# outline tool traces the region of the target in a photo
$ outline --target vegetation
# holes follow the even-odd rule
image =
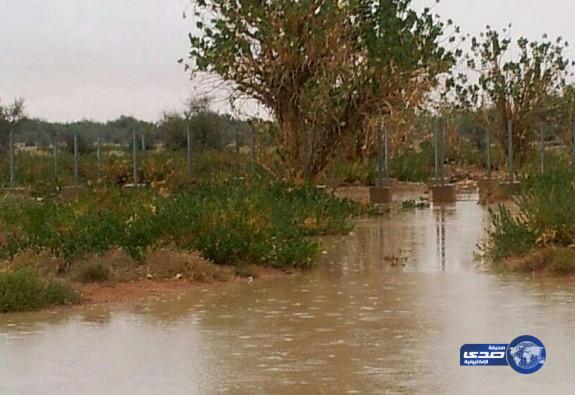
[[[542,265],[535,265],[539,268],[543,267],[556,272],[565,272],[569,266],[567,262],[569,254],[575,244],[575,202],[574,179],[572,171],[565,166],[560,165],[551,169],[544,175],[532,175],[526,179],[524,189],[517,201],[517,212],[505,206],[501,206],[496,210],[492,211],[492,223],[488,233],[488,239],[484,247],[489,256],[496,261],[500,261],[513,257],[523,257],[532,255],[539,259]],[[541,259],[540,251],[546,251],[543,255],[545,259]],[[527,267],[533,267],[531,262]],[[571,258],[575,257],[572,253]]]
[[[109,266],[101,262],[96,263],[89,263],[81,267],[76,277],[77,281],[84,283],[97,283],[106,282],[111,279],[111,270]]]
[[[502,147],[507,147],[507,121],[512,121],[513,135],[512,141],[514,152],[520,160],[525,161],[530,145],[536,138],[542,123],[552,119],[552,112],[549,106],[549,96],[561,96],[565,87],[565,80],[569,73],[568,67],[570,62],[564,55],[568,45],[561,37],[552,42],[545,35],[541,41],[531,41],[521,36],[513,47],[513,40],[488,27],[486,32],[472,39],[471,53],[468,57],[467,66],[478,73],[478,80],[463,89],[459,88],[458,92],[462,101],[476,108],[481,106],[488,121],[488,127],[492,128],[494,136]],[[511,55],[517,50],[517,56]],[[569,114],[573,111],[569,109]]]
[[[27,270],[22,269],[20,270],[0,273],[0,313],[29,311],[43,308],[55,305],[65,305],[73,303],[78,300],[78,295],[67,285],[61,282],[45,280],[35,273]]]
[[[119,247],[135,259],[143,260],[150,251],[169,246],[184,250],[196,251],[217,264],[237,264],[246,263],[280,267],[308,267],[319,247],[309,236],[348,232],[350,228],[350,220],[353,216],[368,213],[366,209],[349,202],[338,200],[314,188],[274,182],[256,182],[247,185],[243,182],[228,181],[208,184],[171,196],[163,197],[148,190],[124,191],[112,189],[91,191],[68,203],[57,199],[39,200],[6,197],[0,203],[0,222],[3,226],[0,250],[7,258],[25,250],[47,251],[62,260],[61,272],[67,271],[72,263],[87,254],[102,254]]]
[[[422,209],[429,208],[431,204],[427,201],[417,200],[407,200],[402,202],[402,208],[406,210]]]
[[[437,78],[454,64],[454,55],[440,45],[446,25],[435,19],[428,8],[418,14],[411,6],[411,0],[373,1],[285,1],[277,2],[209,0],[197,2],[194,15],[199,33],[191,36],[190,68],[195,72],[209,72],[217,75],[235,91],[232,99],[248,97],[257,100],[273,114],[278,127],[279,157],[293,180],[314,180],[319,176],[345,141],[357,147],[373,148],[373,129],[368,126],[379,116],[392,114],[394,108],[417,106],[437,83]]]
[[[545,251],[530,268],[544,268],[557,273],[571,272],[570,250],[575,243],[575,204],[572,175],[560,155],[548,157],[548,174],[541,176],[531,160],[538,128],[545,123],[544,141],[561,143],[573,150],[572,134],[575,88],[566,86],[569,62],[564,55],[567,44],[562,39],[530,41],[522,37],[515,41],[490,28],[478,38],[473,38],[466,64],[478,77],[469,81],[466,71],[456,78],[451,74],[463,51],[447,48],[459,32],[451,21],[443,22],[428,8],[416,12],[411,0],[367,1],[302,0],[270,1],[199,0],[193,4],[195,33],[191,34],[187,71],[210,74],[229,88],[233,105],[245,98],[258,101],[274,120],[244,119],[214,111],[209,97],[192,98],[183,111],[169,111],[156,124],[126,116],[104,123],[85,120],[64,124],[25,118],[23,100],[0,106],[0,149],[7,150],[8,132],[15,131],[16,185],[32,186],[33,195],[0,198],[0,254],[9,259],[26,250],[58,257],[60,273],[73,273],[83,283],[109,281],[114,273],[104,262],[74,266],[85,257],[120,250],[141,263],[157,251],[197,252],[215,264],[233,264],[235,273],[252,277],[254,265],[304,268],[310,266],[319,246],[310,236],[347,233],[352,216],[370,214],[370,209],[333,198],[311,185],[317,182],[331,185],[376,183],[376,130],[388,130],[389,175],[403,181],[426,182],[434,173],[434,128],[440,119],[446,126],[444,159],[449,170],[483,169],[488,146],[493,170],[503,168],[507,151],[506,122],[513,122],[512,147],[522,162],[518,172],[528,174],[516,210],[503,205],[494,211],[485,249],[495,261]],[[3,273],[6,290],[15,282],[30,289],[48,289],[37,293],[49,299],[59,285],[46,282],[25,271]],[[200,263],[178,258],[163,272],[178,276],[183,271],[202,277],[218,277]],[[79,147],[79,176],[83,189],[65,194],[75,182],[73,153]],[[0,156],[0,173],[6,186],[9,154]],[[404,209],[426,207],[426,202],[404,201]],[[189,171],[187,147],[191,146],[191,175]],[[10,310],[19,310],[19,302],[10,302]],[[150,188],[139,188],[136,179]],[[487,131],[494,139],[487,144]]]

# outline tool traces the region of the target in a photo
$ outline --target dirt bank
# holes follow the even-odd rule
[[[496,263],[496,267],[501,271],[545,274],[565,276],[575,276],[575,248],[558,247],[554,248],[549,247],[540,249],[532,252],[524,256],[506,258]]]
[[[230,276],[224,279],[208,281],[209,282],[186,279],[160,279],[156,280],[152,279],[144,278],[126,282],[111,282],[80,285],[78,289],[81,294],[80,304],[86,305],[103,304],[113,304],[130,302],[153,297],[171,297],[181,295],[196,289],[217,287],[225,284],[234,283],[249,283],[288,276],[287,272],[272,268],[252,267],[253,276],[246,277],[230,274]],[[233,268],[224,268],[232,274]]]
[[[150,254],[144,261],[137,261],[118,249],[101,256],[89,256],[70,265],[69,269],[63,275],[59,271],[63,264],[59,260],[46,254],[34,252],[27,252],[19,254],[11,260],[0,263],[0,269],[4,271],[25,268],[38,272],[44,279],[57,280],[68,284],[80,293],[79,303],[87,305],[128,302],[150,297],[172,296],[182,294],[194,289],[219,286],[231,283],[248,283],[290,275],[287,271],[254,265],[232,266],[215,265],[194,252],[186,252],[163,249]]]

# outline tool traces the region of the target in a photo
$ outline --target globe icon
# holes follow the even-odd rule
[[[539,346],[532,342],[528,341],[524,341],[509,349],[509,354],[516,366],[525,370],[532,370],[545,363],[545,351],[544,347]]]

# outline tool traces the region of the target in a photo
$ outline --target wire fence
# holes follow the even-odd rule
[[[207,178],[220,176],[237,177],[247,177],[255,175],[262,171],[260,159],[262,153],[269,149],[269,143],[260,138],[254,130],[246,136],[230,130],[231,142],[220,148],[208,148],[195,145],[194,131],[188,127],[184,130],[185,137],[177,147],[166,147],[164,142],[149,139],[146,133],[134,129],[120,141],[110,142],[98,138],[89,144],[81,140],[78,131],[66,137],[54,135],[48,144],[34,144],[20,140],[17,132],[11,131],[0,159],[0,187],[4,189],[54,188],[68,188],[99,184],[118,185],[128,187],[167,183],[183,185]],[[393,177],[390,149],[390,130],[386,126],[376,129],[375,175],[375,185],[382,185],[387,178]],[[446,142],[446,122],[438,118],[434,124],[432,137],[434,170],[429,174],[431,181],[441,183],[445,180],[446,152],[449,148]],[[506,124],[507,144],[502,148],[506,157],[505,169],[509,181],[515,181],[517,172],[513,140],[513,122],[509,120]],[[487,178],[491,178],[495,162],[492,151],[494,142],[492,130],[486,129],[480,164],[485,170]],[[545,123],[538,127],[538,139],[534,143],[537,147],[539,172],[544,173],[547,169],[547,131]],[[565,146],[575,168],[575,122],[572,129],[571,144]]]
[[[188,128],[186,132],[186,143],[184,147],[165,147],[162,143],[146,142],[146,134],[134,130],[121,142],[111,143],[97,139],[91,144],[81,143],[79,134],[74,132],[70,141],[60,138],[53,137],[50,144],[27,144],[18,140],[18,134],[11,130],[5,149],[5,154],[0,157],[0,186],[4,189],[23,190],[31,188],[68,188],[99,184],[113,184],[127,187],[144,186],[150,183],[175,182],[182,184],[193,182],[201,178],[225,175],[237,177],[245,177],[257,171],[257,145],[255,132],[253,133],[248,144],[240,142],[240,136],[236,133],[234,142],[222,148],[213,148],[193,147],[193,131]]]

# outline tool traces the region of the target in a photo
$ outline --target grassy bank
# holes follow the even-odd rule
[[[56,305],[66,305],[74,303],[78,300],[78,294],[73,290],[71,286],[61,281],[44,279],[38,274],[29,270],[21,269],[8,272],[0,273],[0,313],[30,311]]]
[[[189,277],[205,271],[189,266],[181,258],[174,270],[160,270],[157,265],[170,265],[169,258],[158,259],[157,254],[162,251],[179,252],[183,254],[198,254],[210,264],[232,266],[236,273],[249,273],[251,264],[282,269],[304,269],[312,265],[320,246],[311,236],[346,233],[352,228],[351,221],[354,217],[372,213],[371,209],[346,201],[339,200],[311,186],[296,186],[281,182],[262,181],[258,182],[228,181],[208,183],[168,196],[159,194],[152,189],[140,190],[105,189],[87,190],[72,199],[65,200],[60,197],[38,199],[27,197],[4,196],[0,201],[0,254],[9,268],[15,260],[23,261],[22,256],[43,257],[45,264],[35,261],[34,270],[53,276],[65,276],[75,281],[87,282],[108,281],[118,269],[111,270],[109,260],[93,260],[114,252],[123,254],[122,272],[150,275],[150,257],[154,262],[156,272],[169,276],[178,275]],[[0,282],[0,300],[3,286]]]
[[[486,253],[500,269],[519,271],[545,271],[560,274],[575,274],[575,193],[573,172],[568,166],[557,164],[544,175],[533,174],[525,178],[522,191],[513,206],[500,206],[491,212],[491,225],[488,232],[488,237],[484,247]]]

